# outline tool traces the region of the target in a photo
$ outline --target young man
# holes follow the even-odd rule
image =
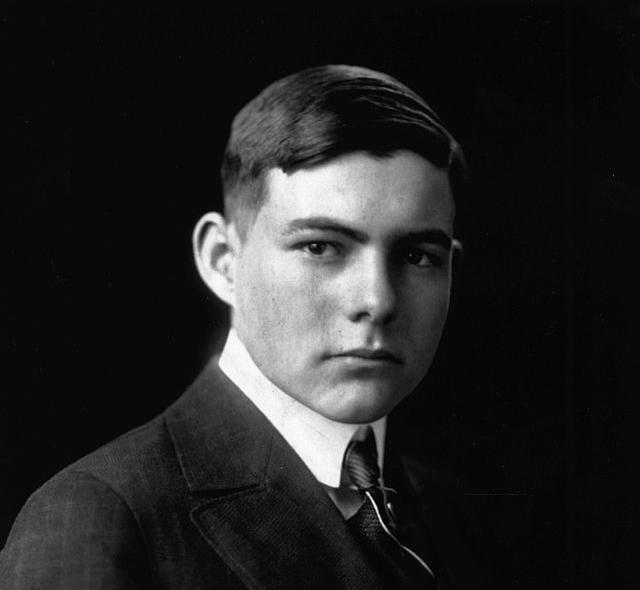
[[[194,229],[194,251],[198,269],[207,286],[231,308],[231,330],[221,355],[213,359],[191,388],[161,416],[64,469],[32,496],[17,519],[1,557],[2,588],[483,588],[468,524],[447,489],[415,472],[386,439],[386,416],[423,378],[435,353],[448,311],[453,250],[454,194],[464,172],[463,156],[456,142],[421,97],[390,76],[353,66],[324,66],[299,72],[269,86],[236,115],[222,166],[226,216],[207,212]]]

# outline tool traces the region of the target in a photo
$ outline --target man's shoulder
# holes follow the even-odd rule
[[[80,587],[79,580],[94,579],[109,587],[127,587],[134,581],[143,585],[147,584],[147,548],[149,531],[158,530],[157,514],[167,514],[185,499],[178,464],[165,423],[165,415],[161,414],[145,424],[122,435],[64,468],[47,481],[29,497],[15,521],[0,557],[0,574],[11,587]]]
[[[180,489],[180,470],[173,446],[167,431],[164,412],[144,424],[121,435],[65,467],[48,480],[29,497],[22,512],[33,509],[42,504],[51,507],[57,503],[71,503],[77,506],[84,505],[97,510],[101,506],[121,506],[132,514],[154,508],[155,500],[161,498],[165,500]],[[165,490],[165,494],[159,495],[158,490]]]
[[[216,443],[221,437],[211,436],[210,432],[225,426],[224,420],[214,418],[226,415],[229,402],[221,390],[227,386],[218,375],[217,365],[213,361],[180,396],[163,411],[145,423],[120,435],[62,469],[33,493],[27,504],[36,498],[49,496],[55,489],[55,496],[60,495],[64,489],[67,494],[82,495],[82,490],[88,490],[89,498],[103,490],[105,495],[116,495],[134,512],[154,510],[156,503],[180,502],[188,492],[188,483],[185,478],[185,467],[192,457],[202,446],[206,446],[207,455],[212,461],[223,452]]]
[[[189,478],[195,466],[217,461],[218,470],[207,470],[208,483],[216,487],[229,451],[228,445],[222,450],[220,429],[227,426],[227,401],[236,391],[220,392],[227,384],[209,375],[197,378],[192,386],[163,412],[142,425],[121,435],[59,471],[30,496],[15,520],[4,548],[0,553],[0,577],[20,587],[22,582],[29,583],[28,587],[94,587],[78,580],[99,580],[102,587],[128,587],[133,579],[144,586],[146,578],[168,552],[171,559],[183,559],[180,547],[191,544],[190,567],[204,556],[201,537],[188,516],[201,502],[200,496],[192,493],[193,480]]]
[[[466,492],[466,485],[462,477],[438,465],[421,456],[409,453],[405,454],[399,453],[400,462],[415,494],[422,504],[431,509],[435,508],[446,513],[454,514],[473,520],[473,511],[469,505]]]
[[[401,463],[414,489],[420,496],[427,495],[448,497],[462,493],[463,483],[460,477],[434,464],[426,458],[411,452],[402,452],[402,449],[398,454]]]
[[[165,415],[163,412],[146,423],[115,438],[71,464],[53,478],[93,477],[123,494],[129,494],[137,488],[143,488],[146,483],[151,484],[159,478],[165,478],[171,471],[178,471],[178,465],[170,435],[167,430]]]

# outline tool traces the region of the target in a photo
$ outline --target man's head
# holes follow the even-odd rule
[[[461,150],[433,112],[417,94],[389,76],[353,66],[326,66],[303,71],[272,84],[240,111],[234,121],[222,167],[226,219],[214,212],[203,216],[195,230],[194,244],[199,271],[210,288],[232,308],[232,324],[260,370],[286,393],[329,418],[346,422],[369,422],[387,413],[416,386],[428,369],[437,347],[449,306],[454,208],[452,193],[465,169]]]
[[[363,150],[375,155],[388,155],[401,148],[415,151],[439,168],[447,170],[452,185],[457,185],[464,170],[463,156],[459,147],[432,109],[412,90],[388,75],[360,67],[341,65],[329,65],[307,69],[284,78],[270,85],[238,112],[233,122],[221,169],[225,210],[228,221],[232,219],[243,237],[266,197],[264,184],[265,172],[278,167],[288,174],[303,168],[310,168],[346,153]]]

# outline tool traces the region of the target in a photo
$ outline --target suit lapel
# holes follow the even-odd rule
[[[382,583],[368,567],[361,549],[348,530],[346,524],[326,493],[301,460],[262,414],[217,368],[217,359],[213,359],[201,376],[185,395],[166,412],[166,420],[191,497],[190,518],[205,539],[236,573],[249,588],[351,588],[381,588]]]

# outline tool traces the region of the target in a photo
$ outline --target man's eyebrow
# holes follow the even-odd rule
[[[332,218],[317,216],[319,217],[298,218],[289,222],[283,232],[283,236],[288,236],[304,230],[314,230],[334,232],[345,236],[359,243],[365,243],[368,239],[367,234],[351,227],[347,226]],[[445,231],[437,228],[426,228],[426,229],[408,232],[402,235],[400,239],[404,242],[419,243],[428,243],[437,245],[449,250],[451,249],[453,240]]]
[[[451,250],[453,241],[451,236],[450,236],[443,230],[435,228],[426,229],[408,233],[403,239],[409,242],[416,243],[428,243],[437,245],[447,250]]]
[[[283,232],[283,235],[288,236],[304,230],[314,230],[334,232],[345,236],[357,242],[363,243],[367,241],[368,237],[365,233],[347,226],[331,218],[318,216],[316,217],[311,217],[295,219],[289,222]]]

